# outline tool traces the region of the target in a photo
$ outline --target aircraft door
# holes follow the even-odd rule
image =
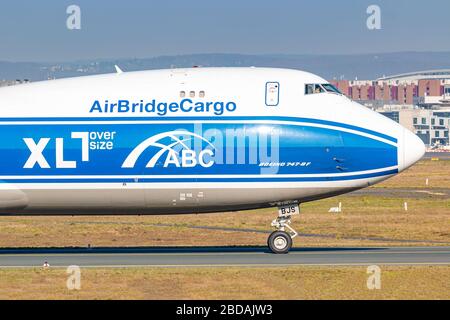
[[[280,86],[279,82],[268,82],[266,83],[265,92],[265,104],[268,106],[277,106],[279,103]]]

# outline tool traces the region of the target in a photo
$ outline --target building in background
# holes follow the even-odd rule
[[[381,79],[364,81],[358,80],[335,80],[329,81],[348,97],[392,119],[417,134],[429,148],[450,148],[449,134],[450,120],[450,69],[448,70],[434,70],[409,73],[380,78]]]
[[[437,110],[433,109],[407,108],[399,108],[392,110],[379,110],[380,113],[392,119],[416,134],[422,139],[427,146],[432,147],[444,147],[450,145],[449,137],[450,117],[450,108]]]
[[[25,80],[16,79],[18,80],[0,80],[0,87],[10,86],[20,84],[27,83],[31,82],[27,79],[23,79]]]

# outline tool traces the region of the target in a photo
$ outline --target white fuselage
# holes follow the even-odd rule
[[[153,214],[209,212],[248,209],[273,206],[283,203],[299,203],[329,197],[369,186],[390,177],[412,165],[422,157],[425,149],[420,139],[396,123],[340,95],[326,90],[314,92],[314,85],[329,83],[313,74],[293,70],[260,68],[195,68],[122,73],[39,82],[0,89],[0,160],[0,214]],[[313,92],[308,92],[307,85],[313,85]]]

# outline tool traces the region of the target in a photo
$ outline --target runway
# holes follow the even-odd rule
[[[450,265],[450,247],[435,247],[344,248],[294,248],[288,255],[276,255],[269,253],[265,247],[172,247],[168,248],[158,247],[117,248],[71,249],[62,248],[52,249],[0,249],[0,268],[25,267],[41,267],[45,261],[52,267],[66,267],[70,265],[76,265],[80,267],[228,267],[234,266],[241,267],[271,267],[294,266],[338,266],[375,265]]]

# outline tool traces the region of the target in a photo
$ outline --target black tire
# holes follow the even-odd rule
[[[286,232],[282,231],[275,231],[269,236],[268,241],[268,245],[270,250],[275,254],[286,254],[288,253],[292,246],[292,239],[290,235]]]

